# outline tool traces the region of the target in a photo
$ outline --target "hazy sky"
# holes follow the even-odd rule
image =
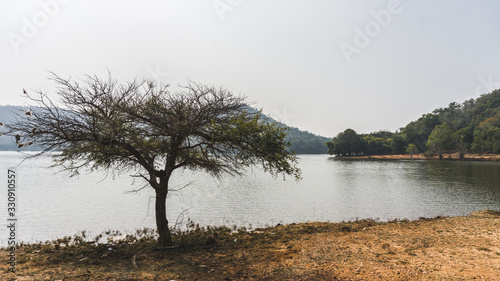
[[[185,84],[187,80],[229,87],[234,93],[245,95],[266,113],[288,124],[329,138],[349,127],[361,133],[384,129],[395,130],[435,108],[447,106],[451,101],[460,102],[500,87],[500,0],[469,1],[351,0],[314,1],[226,0],[130,1],[59,0],[15,1],[0,1],[0,77],[1,105],[25,105],[28,101],[22,97],[22,87],[28,90],[43,89],[50,93],[56,87],[48,78],[50,70],[63,77],[83,78],[87,74],[106,77],[108,69],[116,79],[151,78],[166,84]]]

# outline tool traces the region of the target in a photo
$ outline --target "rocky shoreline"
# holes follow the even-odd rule
[[[465,154],[463,159],[459,159],[457,152],[452,154],[443,154],[442,160],[437,156],[426,156],[423,154],[414,154],[412,157],[408,154],[384,155],[369,155],[347,156],[336,156],[335,159],[348,160],[439,160],[472,161],[487,161],[500,162],[500,154],[482,154],[484,155],[476,154]]]

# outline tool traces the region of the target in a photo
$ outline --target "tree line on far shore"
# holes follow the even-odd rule
[[[328,148],[328,153],[340,156],[365,155],[405,154],[424,153],[429,156],[437,155],[441,157],[444,152],[458,152],[461,159],[466,151],[480,154],[491,153],[500,153],[500,90],[496,90],[488,94],[484,94],[476,99],[469,99],[461,104],[454,102],[450,103],[448,107],[436,109],[431,113],[425,114],[417,120],[411,122],[395,132],[385,131],[380,131],[367,134],[357,134],[352,128],[340,133],[326,144]]]
[[[395,132],[385,131],[379,131],[367,134],[359,134],[350,128],[330,139],[291,127],[288,128],[286,139],[290,144],[288,150],[294,151],[298,154],[322,154],[326,152],[340,156],[363,155],[374,155],[426,153],[428,155],[441,155],[445,152],[458,152],[462,155],[468,151],[481,154],[488,153],[500,153],[500,89],[475,99],[467,100],[461,104],[453,102],[446,108],[438,108],[431,113],[425,114],[417,120],[410,123]],[[0,121],[5,122],[12,119],[13,112],[22,111],[23,107],[13,106],[0,106]],[[17,150],[14,141],[6,137],[0,137],[0,150]],[[39,146],[33,145],[22,150],[38,150]],[[269,118],[265,117],[281,126],[287,126]]]

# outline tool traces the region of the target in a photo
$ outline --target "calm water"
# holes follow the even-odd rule
[[[177,220],[182,227],[189,219],[201,225],[231,225],[259,227],[284,223],[315,221],[327,221],[334,222],[368,218],[383,220],[425,217],[463,215],[474,211],[486,209],[500,209],[500,163],[429,161],[346,161],[334,160],[326,155],[315,156],[305,155],[299,157],[303,176],[303,181],[275,179],[256,168],[248,170],[247,175],[218,181],[203,174],[194,174],[190,172],[179,172],[174,175],[172,185],[177,189],[192,181],[190,186],[172,193],[168,203],[169,219],[173,225]],[[0,173],[4,178],[0,198],[0,220],[4,226],[7,221],[6,186],[7,168],[19,165],[16,169],[19,181],[18,190],[18,240],[27,242],[48,240],[74,234],[87,229],[93,237],[109,229],[127,232],[146,227],[154,228],[154,193],[150,187],[135,193],[126,192],[142,187],[140,182],[134,183],[126,174],[114,179],[112,175],[98,174],[85,174],[72,178],[53,169],[47,169],[51,162],[49,157],[21,162],[23,156],[15,152],[0,152]],[[0,245],[4,245],[8,234],[3,226],[0,230]]]

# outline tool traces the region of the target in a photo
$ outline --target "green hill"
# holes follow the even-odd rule
[[[436,109],[431,113],[425,114],[417,120],[411,122],[394,133],[385,131],[361,135],[350,129],[338,134],[333,140],[327,143],[330,154],[345,155],[357,155],[392,154],[422,152],[432,155],[441,155],[445,151],[459,152],[461,156],[467,151],[481,154],[486,153],[500,153],[500,90],[495,90],[476,99],[470,99],[460,104],[456,102],[450,103],[448,107]]]
[[[294,127],[290,127],[286,139],[288,141],[291,143],[290,150],[294,151],[298,154],[326,154],[327,150],[325,143],[331,139],[325,137],[319,136],[309,132],[300,130]]]

